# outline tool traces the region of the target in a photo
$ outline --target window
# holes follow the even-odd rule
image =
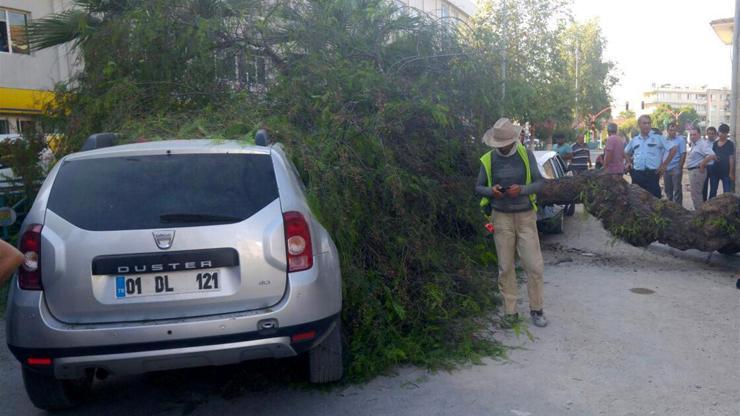
[[[10,51],[9,47],[8,36],[7,16],[4,10],[0,10],[0,52],[8,52]]]
[[[21,134],[28,136],[33,135],[35,132],[35,123],[31,120],[19,120],[21,119],[17,120],[17,131]]]
[[[555,171],[555,169],[552,164],[552,159],[547,161],[543,164],[543,169],[544,171],[542,176],[543,176],[547,179],[553,179],[557,178]]]
[[[10,127],[8,120],[4,119],[0,119],[0,134],[10,134],[9,125]]]
[[[441,8],[440,17],[444,19],[449,17],[450,15],[450,7],[448,3],[443,1],[441,4]]]
[[[28,23],[29,17],[28,13],[0,9],[0,52],[23,54],[30,55],[30,49],[28,41]]]
[[[188,227],[241,222],[250,217],[279,197],[271,156],[248,154],[206,154],[159,155],[116,157],[67,161],[60,168],[48,198],[48,209],[75,225],[86,230],[101,231]]]

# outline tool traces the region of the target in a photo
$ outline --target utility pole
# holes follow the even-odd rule
[[[575,104],[576,122],[578,122],[578,106],[579,84],[579,48],[578,39],[576,39],[575,44]]]
[[[738,109],[740,89],[738,84],[739,80],[738,73],[740,62],[740,0],[736,0],[735,5],[733,39],[732,43],[733,51],[732,60],[733,64],[732,71],[732,88],[731,103],[732,135],[735,145],[735,192],[740,193],[740,175],[738,175],[738,168],[740,168],[740,146],[738,146],[738,126],[740,113]]]
[[[502,2],[502,36],[503,40],[502,57],[502,95],[501,99],[503,104],[506,96],[506,88],[507,54],[507,23],[506,25],[507,16],[506,1],[504,0]],[[502,112],[504,107],[502,106]],[[502,114],[503,117],[506,114]]]

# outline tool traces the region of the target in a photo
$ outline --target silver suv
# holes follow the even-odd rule
[[[37,408],[58,409],[76,405],[89,390],[94,375],[129,374],[189,367],[230,364],[252,359],[288,357],[307,352],[310,381],[320,383],[338,380],[342,376],[341,309],[341,278],[337,250],[330,236],[310,212],[299,176],[279,145],[267,147],[204,140],[187,140],[121,145],[68,155],[49,173],[22,227],[20,247],[27,259],[13,283],[8,302],[7,337],[9,348],[20,362],[27,394]]]

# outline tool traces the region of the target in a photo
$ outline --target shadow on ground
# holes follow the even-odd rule
[[[121,414],[132,414],[125,411],[126,408],[149,409],[148,414],[180,414],[184,416],[192,414],[202,405],[216,397],[229,401],[254,394],[258,395],[291,389],[314,389],[318,388],[307,383],[307,365],[302,356],[278,360],[269,359],[247,362],[236,365],[198,368],[157,372],[138,376],[120,377],[111,377],[102,381],[96,381],[89,398],[85,403],[66,414],[99,414],[99,411],[110,414],[110,403],[115,402],[122,403],[118,408]]]

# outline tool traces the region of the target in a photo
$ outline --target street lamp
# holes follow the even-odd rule
[[[740,75],[738,72],[740,65],[740,30],[735,30],[735,28],[740,28],[740,0],[736,0],[735,4],[734,17],[712,21],[710,24],[724,44],[732,45],[732,90],[731,101],[732,113],[730,126],[732,130],[731,135],[737,143],[739,137],[738,130],[738,121],[740,121],[740,112],[738,108],[740,105]],[[736,173],[740,165],[740,146],[736,146],[735,155]],[[735,188],[736,192],[740,192],[740,175],[736,174],[735,181]]]

